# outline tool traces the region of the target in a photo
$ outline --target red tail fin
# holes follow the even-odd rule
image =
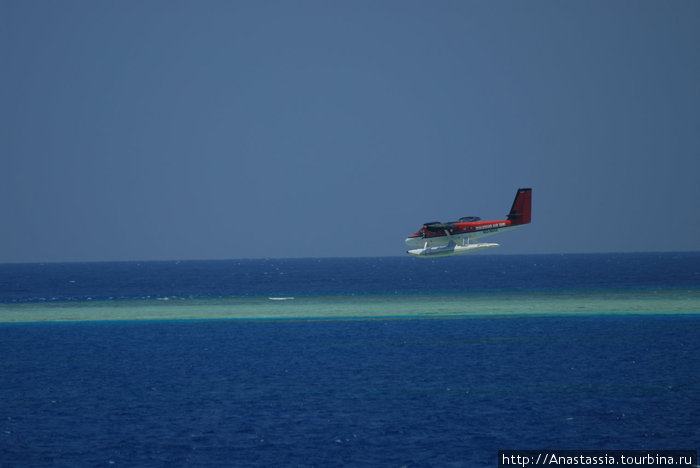
[[[522,188],[518,190],[511,209],[507,217],[508,220],[510,220],[512,225],[517,225],[526,224],[531,222],[531,212],[532,188]]]

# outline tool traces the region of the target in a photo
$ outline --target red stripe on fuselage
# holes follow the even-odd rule
[[[511,221],[507,220],[498,220],[494,221],[482,221],[462,223],[450,223],[454,228],[448,229],[449,235],[455,235],[477,233],[487,231],[494,229],[500,229],[511,226]],[[437,228],[434,230],[430,230],[424,225],[418,232],[408,237],[418,237],[433,238],[446,236],[445,230],[441,228]]]

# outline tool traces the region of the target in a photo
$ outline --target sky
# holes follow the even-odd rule
[[[466,215],[503,220],[519,187],[533,187],[533,222],[528,226],[485,239],[502,245],[487,254],[700,251],[700,2],[696,1],[330,1],[94,1],[0,0],[0,262],[26,262],[385,256],[405,255],[404,239],[427,221],[450,221]]]

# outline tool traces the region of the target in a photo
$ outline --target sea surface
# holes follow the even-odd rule
[[[41,264],[0,264],[0,467],[51,466],[431,466],[496,467],[498,450],[527,449],[699,449],[700,441],[700,253],[497,256],[481,255],[430,260],[410,257]]]

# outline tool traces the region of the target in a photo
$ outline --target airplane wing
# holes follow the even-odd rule
[[[426,223],[425,226],[427,229],[434,232],[443,230],[448,229],[454,228],[454,225],[450,224],[447,224],[439,222],[432,222],[430,223]]]

